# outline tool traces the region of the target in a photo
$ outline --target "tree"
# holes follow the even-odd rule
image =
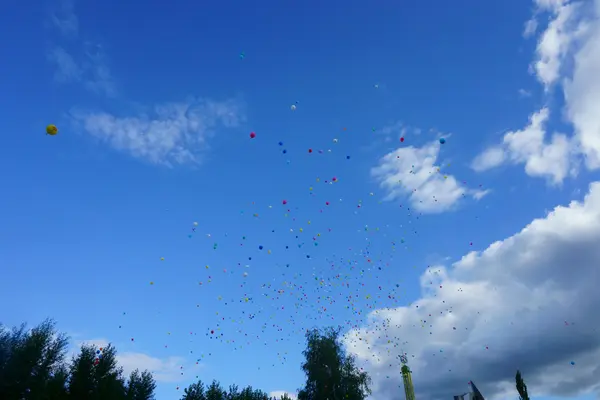
[[[522,377],[521,373],[518,369],[516,375],[516,387],[520,397],[520,400],[529,400],[528,392],[527,391],[527,387]]]
[[[306,375],[306,382],[304,388],[298,393],[298,400],[320,400],[324,399],[337,400],[364,400],[370,393],[370,379],[367,373],[359,371],[352,356],[346,354],[339,340],[340,329],[328,328],[323,331],[315,329],[306,332],[307,347],[303,352],[305,359],[302,368]]]
[[[39,325],[28,331],[25,324],[9,329],[0,324],[0,400],[102,400],[106,399],[117,400],[154,400],[155,381],[149,371],[133,371],[126,385],[122,370],[118,365],[115,348],[110,345],[103,349],[101,358],[96,354],[100,350],[95,346],[84,345],[68,365],[65,359],[68,341],[65,335],[56,332],[54,320],[47,319]]]
[[[206,394],[206,399],[209,400],[226,400],[226,393],[224,389],[223,389],[218,381],[214,380],[212,382],[207,389]]]
[[[199,381],[193,384],[184,389],[184,394],[181,400],[206,400],[205,388],[203,382]]]
[[[26,325],[22,324],[19,328],[8,329],[0,325],[0,398],[8,400],[25,398],[33,400],[46,399],[50,383],[53,383],[52,392],[56,396],[61,391],[54,386],[63,379],[61,366],[64,361],[65,354],[68,341],[65,335],[56,333],[54,321],[47,319],[30,331],[26,331]]]
[[[239,392],[239,388],[237,385],[233,384],[231,385],[230,385],[228,390],[226,394],[226,399],[229,400],[239,400],[240,393]]]
[[[126,391],[126,400],[154,400],[154,391],[156,387],[156,383],[152,375],[147,371],[140,373],[137,369],[130,374],[130,375]]]
[[[118,367],[116,357],[116,350],[110,343],[107,347],[103,348],[101,357],[96,361],[96,354],[98,350],[97,346],[87,345],[83,345],[78,355],[74,357],[72,361],[68,389],[71,398],[80,399],[125,399],[126,389],[124,380],[122,376],[122,368]]]

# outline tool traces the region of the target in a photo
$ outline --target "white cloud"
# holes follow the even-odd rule
[[[529,124],[521,130],[506,133],[503,138],[503,145],[489,148],[475,158],[471,167],[477,171],[482,171],[496,167],[506,162],[514,164],[524,164],[526,173],[530,176],[547,178],[550,183],[559,184],[570,174],[576,173],[573,162],[573,147],[567,136],[555,133],[547,144],[545,127],[549,116],[549,109],[544,108],[530,116]]]
[[[597,111],[597,106],[600,102],[600,76],[597,72],[600,68],[600,0],[581,1],[559,0],[535,0],[536,13],[550,13],[551,17],[546,29],[540,34],[533,69],[538,79],[547,90],[555,83],[562,85],[565,102],[564,116],[574,129],[569,136],[555,133],[547,144],[545,137],[545,127],[550,111],[546,107],[531,116],[529,126],[519,131],[511,132],[504,137],[504,145],[492,147],[477,157],[472,165],[475,170],[482,171],[509,161],[515,164],[524,164],[527,175],[547,178],[551,184],[559,184],[568,176],[576,175],[581,159],[585,160],[586,167],[590,170],[600,169],[600,115]]]
[[[438,213],[451,209],[458,201],[462,197],[468,194],[475,196],[479,191],[470,190],[462,185],[451,175],[447,175],[436,164],[440,149],[440,144],[436,141],[419,148],[411,146],[398,148],[381,158],[377,167],[372,168],[371,172],[382,188],[387,192],[385,200],[394,200],[408,197],[412,207],[419,211],[426,213]]]
[[[538,24],[536,19],[532,18],[525,23],[523,35],[526,39],[534,35],[537,30]]]
[[[185,359],[178,357],[169,357],[164,359],[152,357],[144,353],[126,352],[117,355],[117,359],[119,366],[123,367],[125,376],[127,376],[136,369],[142,370],[149,370],[153,375],[154,379],[158,382],[178,382],[183,381],[186,377],[182,374],[185,370]]]
[[[574,127],[577,141],[584,156],[587,168],[594,170],[600,168],[600,113],[597,108],[600,103],[600,57],[600,0],[596,0],[594,6],[589,9],[587,13],[589,20],[581,23],[581,46],[574,56],[574,67],[572,76],[564,80],[564,94],[566,102],[566,113],[568,118],[572,123]]]
[[[480,200],[484,197],[491,193],[491,190],[489,189],[485,189],[487,190],[478,190],[473,192],[473,198],[476,200]]]
[[[536,60],[532,66],[540,82],[542,82],[547,90],[560,76],[562,62],[567,54],[570,46],[574,38],[575,30],[573,23],[579,4],[577,3],[571,3],[567,0],[561,1],[542,1],[538,0],[537,3],[540,9],[551,12],[555,17],[549,22],[547,29],[541,34],[536,51]]]
[[[274,398],[279,399],[285,394],[286,394],[292,399],[294,400],[298,397],[294,394],[286,391],[274,391],[269,393],[269,398]]]
[[[518,92],[519,96],[524,98],[529,97],[531,97],[532,93],[530,91],[523,89],[519,89]]]
[[[135,117],[118,117],[104,112],[96,113],[85,113],[77,112],[73,114],[75,121],[88,133],[106,142],[116,149],[129,153],[138,158],[145,159],[153,163],[171,166],[177,164],[199,163],[201,152],[207,148],[207,139],[212,136],[218,127],[232,128],[237,127],[244,118],[241,110],[242,106],[238,102],[233,100],[220,102],[205,100],[194,100],[186,102],[168,104],[156,107],[152,116],[142,115]]]
[[[491,147],[487,149],[482,153],[475,158],[472,164],[472,168],[477,171],[482,171],[499,166],[505,161],[505,153],[503,148],[495,146],[497,147]]]
[[[492,244],[484,250],[468,253],[448,270],[443,266],[432,266],[421,278],[422,296],[407,307],[376,310],[370,314],[368,324],[359,329],[350,331],[346,338],[347,348],[359,358],[374,380],[374,400],[403,398],[398,358],[402,351],[407,352],[418,399],[448,398],[466,391],[466,382],[472,379],[487,397],[515,397],[514,374],[518,368],[523,372],[532,395],[572,396],[600,389],[597,361],[600,357],[600,320],[596,317],[600,296],[597,286],[600,275],[600,188],[600,181],[592,184],[584,201],[557,207],[544,218],[536,219],[517,234]]]

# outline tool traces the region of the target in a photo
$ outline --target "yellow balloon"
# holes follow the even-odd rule
[[[49,135],[55,135],[58,133],[58,129],[55,125],[51,124],[46,127],[46,133]]]

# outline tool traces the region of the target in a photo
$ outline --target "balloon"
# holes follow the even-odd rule
[[[46,127],[46,132],[48,135],[52,135],[52,136],[57,134],[58,133],[58,129],[55,125],[51,124]]]
[[[291,107],[290,107],[292,111],[295,111],[297,107],[295,106],[297,105],[291,105]]]
[[[256,137],[256,136],[255,132],[251,132],[250,134],[250,138],[252,139]]]
[[[446,140],[444,138],[440,138],[439,141],[440,144],[445,144]]]

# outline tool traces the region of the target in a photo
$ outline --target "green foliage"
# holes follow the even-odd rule
[[[147,371],[142,372],[134,371],[126,384],[122,371],[117,362],[115,348],[110,345],[103,349],[102,356],[97,360],[95,346],[82,346],[79,353],[68,364],[65,359],[68,342],[66,336],[55,331],[55,322],[48,319],[28,332],[25,325],[10,330],[0,325],[0,400],[102,400],[106,399],[117,400],[153,400],[156,384],[151,374]]]
[[[148,371],[144,371],[141,373],[137,369],[131,373],[129,379],[126,392],[126,400],[153,400],[156,384],[152,376]]]
[[[359,371],[352,356],[346,354],[339,340],[340,330],[329,328],[321,331],[316,329],[311,330],[306,333],[307,346],[303,353],[305,358],[302,368],[306,376],[306,382],[304,388],[298,393],[298,400],[319,400],[323,399],[338,400],[364,400],[371,392],[369,387],[371,382],[367,373]]]
[[[521,373],[518,369],[515,377],[516,381],[516,387],[520,397],[519,396],[520,400],[529,400],[528,392],[527,391],[527,387],[522,377]]]
[[[64,382],[61,367],[64,358],[68,341],[64,335],[54,335],[54,321],[47,320],[27,333],[24,325],[10,330],[0,325],[0,399],[12,400],[25,398],[30,399],[47,399],[46,393],[50,394],[49,383],[51,386],[53,395],[60,395],[60,390],[56,387],[57,383]]]
[[[181,400],[206,400],[205,388],[203,383],[200,381],[190,385],[190,386],[184,390],[184,395]]]
[[[245,387],[240,391],[238,385],[231,385],[228,390],[223,389],[219,382],[213,381],[207,388],[202,381],[198,381],[184,390],[184,394],[181,400],[270,400],[268,394],[260,390],[256,390],[249,386]],[[282,400],[291,400],[288,396]]]

